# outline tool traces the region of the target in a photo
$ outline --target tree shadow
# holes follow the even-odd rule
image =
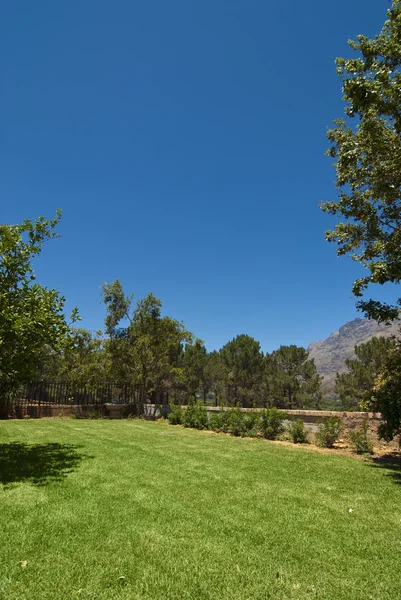
[[[80,462],[86,458],[93,458],[77,451],[79,446],[55,443],[31,444],[16,442],[0,443],[0,483],[7,487],[19,482],[27,482],[37,485],[42,486],[54,481],[60,481],[75,470]]]
[[[401,453],[391,453],[376,457],[369,459],[369,465],[375,468],[379,468],[384,469],[387,471],[386,475],[392,478],[396,484],[401,485]]]

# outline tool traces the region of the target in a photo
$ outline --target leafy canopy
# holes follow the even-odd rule
[[[336,375],[335,391],[339,396],[342,407],[346,410],[360,410],[361,403],[370,401],[375,385],[376,379],[379,375],[387,359],[390,349],[395,348],[395,341],[391,338],[375,337],[365,343],[355,346],[355,350],[356,358],[346,360],[347,372]]]
[[[220,350],[220,354],[224,371],[224,375],[226,385],[230,391],[230,401],[240,402],[246,405],[251,404],[259,395],[259,388],[263,378],[264,362],[264,356],[259,342],[249,335],[241,334],[230,341]]]
[[[326,239],[338,244],[338,255],[349,255],[366,269],[367,274],[354,282],[352,290],[356,297],[361,299],[369,284],[399,283],[401,279],[401,47],[401,0],[393,0],[392,7],[388,12],[388,19],[379,35],[371,39],[362,35],[357,36],[357,41],[349,41],[350,46],[359,55],[350,59],[338,58],[336,62],[338,74],[342,81],[346,117],[335,120],[335,127],[327,132],[331,145],[327,154],[335,159],[336,178],[339,197],[337,201],[321,203],[324,212],[344,218],[330,231],[326,232]],[[360,299],[356,305],[368,316],[380,321],[390,321],[398,316],[401,299],[394,306],[371,299],[367,301]]]
[[[65,319],[64,310],[65,298],[58,291],[44,287],[37,283],[32,263],[33,259],[40,253],[43,243],[57,236],[54,230],[60,219],[62,213],[58,210],[54,220],[46,220],[43,216],[36,220],[26,220],[18,225],[0,225],[0,410],[4,410],[5,405],[21,383],[35,377],[45,346],[49,347],[55,352],[59,351],[69,336],[70,328]],[[79,320],[78,311],[74,309],[71,316],[72,321]]]
[[[281,408],[313,408],[318,406],[321,398],[321,382],[322,378],[318,375],[316,367],[313,359],[309,359],[309,354],[304,348],[293,345],[283,346],[266,357],[266,366],[270,403],[274,406]]]
[[[183,369],[178,366],[178,360],[182,350],[182,344],[191,343],[193,337],[180,322],[167,316],[162,317],[161,313],[162,303],[152,292],[137,302],[135,309],[131,311],[133,295],[126,295],[120,282],[117,278],[114,282],[104,284],[102,290],[107,313],[105,321],[106,332],[110,337],[105,349],[109,352],[113,371],[117,379],[137,383],[140,389],[143,402],[148,397],[156,392],[170,389],[175,381],[184,377]]]

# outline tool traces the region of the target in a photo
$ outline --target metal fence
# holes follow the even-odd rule
[[[124,383],[106,380],[102,382],[80,384],[66,381],[38,380],[21,386],[14,401],[14,406],[18,407],[34,406],[38,407],[43,406],[68,405],[73,406],[100,406],[107,403],[113,403],[133,405],[138,405],[142,403],[167,405],[171,403],[185,405],[193,394],[183,387],[162,388],[142,395],[139,387],[133,384]],[[235,404],[240,403],[245,407],[250,407],[254,404],[236,396],[232,389],[228,387],[225,394],[226,404]],[[204,394],[198,391],[195,395],[198,400],[203,400],[207,406],[219,406],[218,396],[214,393]],[[256,402],[257,406],[263,406],[264,402]]]
[[[35,381],[21,387],[15,400],[15,404],[21,406],[44,406],[61,405],[84,406],[98,406],[107,403],[135,404],[139,402],[140,396],[139,391],[136,386],[128,384],[108,381],[94,384],[73,384],[69,382],[49,381]]]

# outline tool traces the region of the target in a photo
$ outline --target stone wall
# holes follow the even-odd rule
[[[102,406],[96,405],[80,406],[59,404],[61,405],[26,405],[16,406],[12,417],[17,418],[23,418],[27,414],[30,418],[53,417],[66,417],[73,414],[83,418],[93,415],[98,415],[107,416],[107,410]],[[288,420],[302,419],[307,424],[316,424],[324,419],[334,416],[341,418],[347,428],[352,429],[359,425],[364,419],[368,420],[369,426],[376,429],[381,417],[380,413],[349,412],[298,410],[285,410]],[[165,416],[169,410],[168,406],[157,404],[144,404],[144,417],[150,419],[156,419]],[[131,414],[135,414],[135,407],[126,406],[123,412],[124,416]],[[219,412],[230,409],[226,407],[208,407],[209,412]],[[242,408],[243,412],[260,411],[264,409],[254,409]]]
[[[59,404],[61,405],[16,405],[10,417],[20,419],[28,416],[31,418],[37,418],[50,417],[57,418],[70,416],[74,414],[78,417],[84,418],[89,416],[92,414],[101,415],[106,414],[102,406],[94,405],[82,406]]]

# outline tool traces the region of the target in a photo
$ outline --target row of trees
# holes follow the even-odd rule
[[[132,295],[127,295],[118,279],[102,286],[102,297],[105,308],[105,331],[94,333],[75,326],[80,316],[75,308],[68,322],[64,314],[64,299],[56,291],[45,288],[36,282],[31,260],[39,253],[43,243],[55,237],[54,230],[60,218],[59,212],[54,220],[26,221],[20,225],[0,227],[0,404],[4,411],[21,384],[37,378],[66,381],[73,385],[90,384],[97,385],[108,380],[136,386],[143,401],[151,400],[185,402],[193,395],[221,403],[234,404],[238,402],[245,406],[276,406],[282,408],[330,408],[330,404],[321,394],[321,380],[306,350],[294,345],[281,347],[270,354],[264,354],[258,341],[245,334],[237,336],[218,351],[208,352],[202,341],[198,339],[180,322],[162,314],[161,301],[152,294],[134,304]],[[376,391],[393,384],[397,345],[394,340],[375,338],[366,344],[356,347],[356,358],[347,361],[348,372],[337,376],[335,391],[341,407],[347,409],[374,408]],[[386,363],[391,355],[392,372]]]
[[[239,335],[218,351],[208,352],[204,344],[175,319],[162,315],[162,302],[151,293],[134,304],[132,295],[127,295],[118,279],[102,286],[102,297],[105,308],[105,331],[94,333],[75,326],[80,317],[76,308],[68,320],[64,313],[64,298],[56,291],[43,287],[37,282],[32,263],[45,241],[56,237],[55,229],[61,216],[59,211],[54,220],[25,221],[20,225],[0,227],[0,408],[4,414],[21,384],[38,378],[67,381],[74,385],[91,383],[95,385],[108,380],[137,386],[142,401],[155,400],[185,402],[195,394],[232,404],[239,402],[246,406],[273,405],[284,408],[317,407],[321,401],[320,380],[315,365],[304,348],[286,345],[271,354],[263,354],[259,342],[247,335]]]
[[[89,382],[95,384],[107,379],[136,385],[143,401],[151,400],[185,402],[192,396],[196,395],[222,403],[234,404],[238,402],[248,407],[272,405],[285,408],[308,407],[318,407],[321,401],[320,385],[321,379],[317,373],[314,361],[309,359],[305,349],[297,346],[284,346],[270,354],[264,354],[258,341],[245,334],[239,335],[229,342],[219,351],[208,352],[203,342],[187,330],[182,323],[161,313],[161,301],[151,293],[133,306],[133,296],[125,294],[119,279],[112,283],[103,285],[102,295],[106,310],[105,331],[95,334],[83,329],[72,329],[68,342],[62,352],[55,353],[49,347],[47,355],[43,355],[39,376],[50,379],[60,379],[76,384]]]

